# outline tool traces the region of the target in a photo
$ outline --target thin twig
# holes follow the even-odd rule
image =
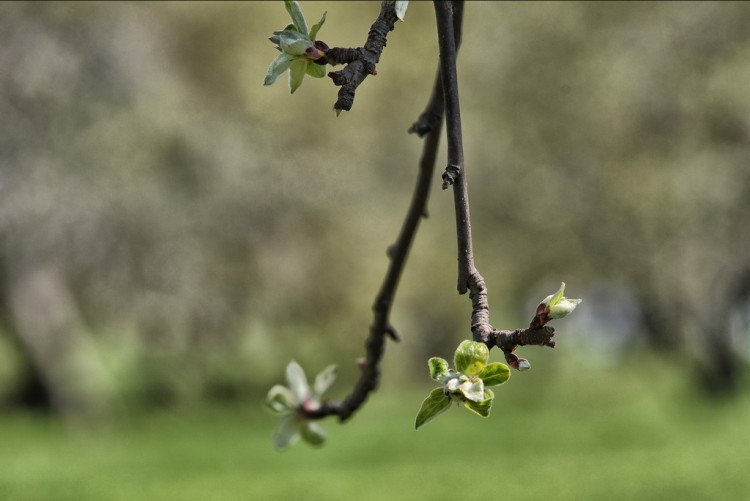
[[[468,186],[465,169],[463,151],[459,94],[456,66],[457,51],[455,42],[453,17],[462,11],[463,1],[434,0],[434,5],[437,21],[440,56],[440,71],[444,88],[445,104],[445,113],[448,147],[448,165],[443,175],[443,188],[453,187],[458,253],[458,271],[457,290],[461,295],[469,291],[472,304],[471,330],[473,339],[478,342],[483,342],[490,348],[497,346],[503,351],[509,364],[516,368],[528,368],[528,360],[518,358],[513,352],[518,346],[531,345],[554,347],[554,329],[547,326],[530,325],[528,329],[520,329],[511,331],[494,329],[490,323],[487,287],[474,262],[468,192]]]
[[[409,130],[425,138],[419,165],[419,172],[410,204],[400,233],[396,243],[389,248],[390,265],[373,306],[374,318],[366,344],[366,356],[361,362],[361,375],[352,392],[342,401],[327,401],[319,408],[313,411],[305,411],[305,416],[309,419],[318,419],[332,415],[338,416],[341,421],[345,421],[362,406],[371,392],[378,387],[380,376],[380,362],[384,352],[386,336],[394,339],[399,338],[395,330],[389,322],[389,318],[399,281],[420,221],[427,213],[426,209],[438,151],[444,107],[443,84],[438,71],[430,98],[425,110]],[[462,30],[462,9],[459,9],[453,19],[456,44],[459,44]]]
[[[465,294],[468,289],[470,276],[476,272],[473,256],[470,213],[469,212],[468,187],[465,173],[462,138],[460,107],[456,67],[457,50],[454,41],[454,29],[453,24],[454,6],[453,2],[436,0],[434,4],[437,20],[441,76],[443,83],[446,110],[445,114],[448,149],[448,166],[442,179],[453,185],[458,251],[458,276],[457,289],[460,294]]]
[[[398,284],[420,221],[425,214],[436,160],[441,130],[443,107],[442,85],[439,78],[437,78],[425,113],[436,115],[440,118],[426,136],[419,165],[419,172],[410,205],[397,241],[389,250],[390,264],[382,285],[373,306],[374,318],[366,344],[366,356],[361,363],[361,375],[352,392],[342,401],[326,401],[319,409],[306,413],[306,418],[317,419],[334,414],[344,421],[363,405],[370,393],[378,387],[380,376],[380,364],[384,351],[386,336],[391,337],[395,330],[388,322]]]
[[[423,145],[423,149],[418,176],[410,205],[397,241],[390,249],[390,264],[380,290],[373,305],[374,318],[366,344],[366,356],[361,363],[361,375],[350,395],[342,401],[327,401],[317,410],[305,413],[307,418],[317,419],[334,414],[344,421],[363,405],[370,393],[378,387],[380,376],[380,363],[384,352],[386,336],[390,337],[395,330],[388,322],[398,284],[420,221],[425,213],[437,154],[441,129],[438,121],[438,126],[427,135]],[[442,112],[442,88],[437,81],[427,109]]]

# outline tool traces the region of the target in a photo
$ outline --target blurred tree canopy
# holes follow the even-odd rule
[[[266,67],[275,54],[266,37],[287,22],[281,3],[64,3],[4,3],[0,5],[0,352],[0,393],[9,404],[41,404],[69,414],[134,402],[167,403],[183,399],[254,397],[292,356],[302,361],[323,355],[342,366],[342,380],[352,373],[368,327],[370,305],[386,263],[384,250],[396,236],[416,172],[419,141],[404,133],[427,100],[438,59],[432,4],[415,2],[389,39],[376,76],[360,88],[353,110],[337,119],[331,109],[336,90],[328,80],[310,82],[291,97],[284,86],[262,87]],[[632,334],[621,350],[642,338],[647,346],[691,360],[712,390],[733,388],[748,354],[750,291],[750,8],[746,3],[504,2],[468,4],[459,66],[469,187],[472,193],[476,257],[489,286],[493,309],[512,323],[527,318],[531,304],[562,279],[596,309],[577,326],[583,344]],[[419,233],[394,314],[406,341],[386,355],[421,367],[425,356],[445,354],[469,333],[467,305],[455,294],[455,249],[451,198],[434,192],[428,220]],[[359,46],[379,8],[378,3],[302,2],[312,19],[329,10],[322,39],[332,46]]]

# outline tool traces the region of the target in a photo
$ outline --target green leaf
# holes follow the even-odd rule
[[[475,380],[471,380],[463,382],[458,388],[460,392],[466,399],[477,402],[484,400],[484,385],[483,380],[477,377]]]
[[[294,30],[284,29],[286,30],[274,32],[274,36],[270,39],[278,39],[279,46],[284,47],[300,41],[310,41],[306,34],[299,33],[298,31]]]
[[[489,417],[493,398],[495,397],[492,391],[487,388],[484,393],[484,400],[478,402],[469,400],[465,401],[464,405],[466,408],[482,417]]]
[[[485,366],[478,375],[484,382],[484,386],[496,386],[502,384],[508,380],[511,374],[508,366],[499,362],[494,362]]]
[[[449,366],[447,361],[439,357],[433,357],[428,360],[428,365],[430,373],[431,378],[436,381],[441,381],[443,375],[447,373],[449,369]]]
[[[305,34],[308,33],[308,30],[305,19],[298,2],[295,0],[285,0],[285,7],[298,31]]]
[[[409,4],[409,0],[395,0],[395,11],[397,16],[399,20],[403,21]]]
[[[306,73],[307,66],[309,62],[304,59],[297,59],[292,63],[290,67],[290,71],[289,82],[290,90],[292,94],[298,89],[302,82]]]
[[[272,85],[280,75],[288,69],[295,58],[287,54],[283,53],[274,59],[269,67],[264,81],[264,85]]]
[[[547,303],[550,308],[555,305],[562,299],[564,294],[565,284],[566,283],[562,282],[561,285],[560,289],[551,297],[548,303]]]
[[[320,21],[312,27],[309,34],[309,38],[314,41],[316,38],[317,34],[324,23],[326,18],[327,12],[328,11],[325,11],[322,16]]]
[[[337,375],[337,365],[330,365],[316,375],[313,387],[314,396],[318,397],[322,396],[331,386],[335,380]]]
[[[415,429],[417,429],[446,411],[450,407],[451,399],[448,395],[445,395],[443,388],[439,387],[432,390],[429,396],[424,400],[415,420]]]
[[[300,422],[296,415],[290,415],[283,418],[281,423],[274,436],[274,444],[277,449],[283,449],[295,444],[300,439]]]
[[[273,35],[268,39],[273,43],[280,49],[281,41],[281,37],[284,32],[290,32],[298,33],[295,26],[293,24],[289,24],[282,30],[273,32]],[[291,33],[288,33],[284,36],[291,37]],[[298,37],[302,39],[302,36]]]
[[[454,364],[457,371],[470,375],[474,375],[478,373],[484,368],[489,358],[489,350],[485,344],[473,341],[465,340],[460,344],[455,353],[454,360]]]
[[[323,445],[326,439],[326,434],[321,425],[313,421],[308,421],[301,426],[301,436],[304,441],[311,445],[318,447]]]
[[[307,66],[306,73],[312,77],[317,78],[321,78],[325,77],[326,73],[326,65],[322,65],[310,62]]]
[[[309,399],[310,395],[310,391],[304,371],[300,365],[294,361],[292,361],[287,365],[286,372],[286,376],[289,388],[296,398],[298,403],[303,403]]]
[[[279,414],[283,415],[291,413],[297,408],[298,404],[293,393],[288,388],[281,385],[275,385],[268,392],[265,402],[265,408],[275,414]]]

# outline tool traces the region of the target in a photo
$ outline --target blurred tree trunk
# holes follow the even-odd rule
[[[106,373],[100,361],[90,335],[85,328],[71,293],[65,283],[59,270],[53,265],[15,273],[6,284],[10,316],[13,325],[12,332],[16,336],[23,355],[28,361],[32,373],[23,384],[28,397],[48,398],[52,409],[56,412],[67,417],[95,414],[105,410],[108,403]]]

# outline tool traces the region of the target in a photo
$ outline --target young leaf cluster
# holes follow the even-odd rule
[[[316,376],[312,388],[309,385],[303,369],[296,361],[291,361],[286,368],[287,386],[275,385],[269,390],[265,402],[265,408],[272,413],[281,416],[282,420],[274,437],[274,443],[277,449],[283,449],[294,444],[301,438],[312,446],[322,446],[326,438],[325,430],[316,422],[306,419],[303,411],[311,411],[320,407],[322,395],[328,390],[335,380],[337,367],[333,365],[327,367]]]
[[[468,340],[464,340],[458,347],[454,356],[455,369],[451,369],[447,361],[438,357],[429,358],[428,363],[431,378],[440,383],[440,387],[434,389],[424,401],[416,417],[415,428],[417,429],[446,411],[452,402],[463,404],[466,408],[482,417],[489,417],[494,394],[488,387],[503,384],[510,376],[510,371],[507,365],[499,362],[489,363],[489,349],[485,344]]]
[[[295,92],[302,83],[305,75],[317,78],[324,78],[326,71],[325,56],[324,52],[329,47],[320,41],[316,42],[316,37],[325,20],[327,14],[325,11],[319,22],[311,27],[309,31],[303,14],[297,0],[285,0],[284,4],[292,20],[292,24],[287,25],[284,30],[274,32],[269,39],[281,53],[273,61],[269,67],[263,85],[272,85],[280,75],[289,69],[289,84],[291,93]],[[314,61],[323,61],[322,65]]]

